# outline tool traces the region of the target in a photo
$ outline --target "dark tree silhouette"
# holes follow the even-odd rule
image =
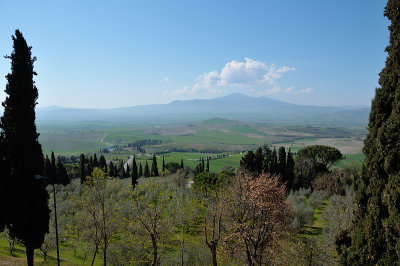
[[[151,170],[151,176],[155,176],[155,177],[159,176],[158,168],[157,164],[157,160],[155,154],[153,156]]]
[[[278,160],[279,178],[280,182],[285,183],[287,182],[286,171],[286,152],[284,147],[280,147],[278,151]]]
[[[364,142],[365,165],[362,175],[355,180],[355,202],[357,207],[351,234],[353,254],[350,263],[365,265],[397,265],[400,260],[400,152],[400,50],[399,42],[400,38],[400,0],[388,0],[384,14],[392,23],[389,27],[390,35],[390,43],[386,50],[388,54],[385,67],[381,72],[379,81],[380,87],[376,89],[375,96],[372,102],[368,128],[369,132]]]
[[[137,166],[135,156],[133,159],[132,165],[132,169],[131,173],[132,183],[131,183],[133,188],[137,185],[138,181],[138,168]]]
[[[37,103],[38,91],[33,80],[35,73],[33,64],[36,58],[31,56],[31,48],[27,44],[21,32],[17,29],[12,37],[14,50],[11,55],[6,57],[11,59],[11,73],[6,76],[7,82],[5,91],[8,96],[3,103],[4,111],[1,121],[1,127],[4,138],[4,159],[9,168],[9,183],[7,188],[10,196],[8,200],[12,206],[5,215],[9,218],[8,228],[12,237],[16,237],[25,245],[28,265],[33,265],[34,255],[34,249],[39,248],[43,242],[45,233],[49,230],[49,222],[48,195],[43,181],[34,179],[34,176],[43,174],[44,161],[41,147],[38,138],[35,121],[35,107]]]
[[[79,160],[80,166],[80,179],[82,185],[86,180],[85,162],[86,160],[84,154],[81,154],[80,157],[80,162]]]
[[[146,177],[150,177],[150,173],[151,175],[147,160],[146,161],[144,171],[144,176]]]
[[[142,177],[143,175],[143,170],[141,162],[139,162],[139,168],[138,177]]]

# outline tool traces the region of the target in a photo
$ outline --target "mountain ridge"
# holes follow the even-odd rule
[[[166,104],[156,104],[122,107],[105,109],[99,108],[74,108],[54,106],[46,107],[37,107],[36,112],[38,121],[94,121],[141,122],[145,121],[158,122],[185,122],[208,119],[214,117],[219,117],[229,119],[239,119],[245,121],[263,122],[308,123],[325,123],[350,124],[354,123],[359,124],[366,124],[368,120],[369,108],[333,107],[324,107],[308,105],[301,105],[289,103],[269,98],[264,96],[258,97],[254,97],[238,93],[228,95],[211,99],[176,100]]]

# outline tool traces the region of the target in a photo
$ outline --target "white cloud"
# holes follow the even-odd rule
[[[218,93],[217,87],[230,86],[238,86],[242,87],[251,86],[259,86],[265,84],[274,85],[273,88],[267,90],[265,93],[273,94],[279,92],[280,88],[276,86],[277,81],[282,77],[284,73],[295,70],[295,68],[285,66],[278,68],[274,65],[267,66],[265,62],[254,60],[246,57],[244,62],[240,62],[235,60],[229,62],[222,68],[220,72],[216,70],[205,73],[197,77],[195,84],[191,88],[186,88],[174,91],[175,94],[186,93],[194,93],[203,89],[214,93]]]
[[[277,94],[281,89],[280,87],[276,86],[272,87],[274,88],[268,89],[266,91],[266,95]]]
[[[298,92],[298,93],[303,94],[311,93],[315,90],[312,88],[305,88],[307,89],[303,89],[299,91]]]
[[[163,96],[167,96],[169,92],[167,91],[169,90],[164,90],[163,92]]]
[[[290,87],[285,90],[285,91],[287,94],[291,92],[293,89],[293,87]]]

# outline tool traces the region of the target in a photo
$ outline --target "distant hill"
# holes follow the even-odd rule
[[[308,123],[331,124],[348,124],[367,125],[370,108],[350,107],[324,107],[300,105],[293,104],[276,100],[266,97],[253,97],[236,93],[231,95],[210,99],[202,99],[182,101],[174,101],[168,104],[159,104],[107,109],[80,109],[59,107],[55,106],[42,108],[37,108],[36,112],[38,122],[55,121],[98,121],[121,122],[132,122],[136,123],[147,122],[185,122],[209,119],[215,117],[246,121],[280,123]]]

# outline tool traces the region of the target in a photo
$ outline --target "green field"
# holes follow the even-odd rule
[[[187,124],[163,124],[159,125],[153,124],[128,124],[101,122],[56,122],[52,124],[38,124],[38,130],[41,134],[39,139],[42,145],[45,154],[50,154],[52,150],[57,155],[70,156],[82,153],[89,154],[98,153],[101,148],[111,148],[111,152],[104,154],[107,159],[118,159],[127,160],[132,155],[137,153],[127,148],[127,144],[146,139],[161,140],[161,144],[143,146],[146,155],[138,158],[139,162],[143,162],[147,159],[151,159],[151,154],[156,154],[159,158],[164,154],[166,163],[170,161],[179,162],[183,159],[186,166],[195,167],[199,162],[199,158],[210,156],[214,158],[218,155],[224,154],[228,157],[210,161],[210,171],[217,171],[226,166],[237,167],[243,152],[253,150],[262,145],[267,145],[274,147],[284,146],[294,152],[307,145],[320,144],[334,146],[346,154],[346,159],[336,165],[343,168],[344,163],[357,162],[364,160],[361,153],[365,129],[358,127],[299,126],[252,123],[215,118]],[[112,149],[117,146],[117,150]]]

